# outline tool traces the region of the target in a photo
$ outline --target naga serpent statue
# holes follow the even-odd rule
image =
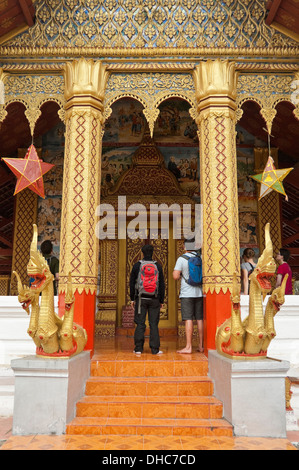
[[[232,359],[252,359],[265,358],[270,343],[276,335],[274,324],[274,317],[285,300],[285,288],[288,275],[285,276],[281,285],[272,292],[267,303],[264,317],[263,310],[263,301],[272,288],[270,280],[275,274],[276,270],[276,266],[273,256],[273,249],[270,234],[270,223],[265,226],[265,248],[259,259],[256,267],[249,277],[250,282],[249,305],[249,316],[242,322],[241,318],[240,301],[240,285],[237,278],[237,273],[234,273],[231,300],[232,306],[231,317],[227,320],[217,329],[216,336],[216,348],[219,354],[223,355]]]
[[[31,309],[30,323],[27,331],[29,335],[33,340],[36,346],[36,356],[51,357],[68,358],[78,354],[83,351],[87,341],[87,335],[85,330],[80,326],[73,323],[74,305],[75,300],[72,287],[71,277],[70,273],[65,298],[65,312],[62,318],[55,314],[54,307],[54,290],[53,283],[54,277],[49,268],[47,261],[37,249],[37,226],[33,225],[33,238],[30,250],[30,258],[27,268],[27,274],[35,280],[31,285],[31,287],[23,286],[20,277],[17,272],[13,271],[18,280],[18,299],[25,311],[29,314]]]

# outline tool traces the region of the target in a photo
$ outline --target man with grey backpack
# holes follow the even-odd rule
[[[185,323],[186,339],[186,347],[176,352],[182,354],[192,354],[193,319],[197,321],[199,344],[197,351],[202,353],[204,351],[203,346],[203,307],[202,284],[202,264],[201,255],[195,249],[195,238],[191,239],[186,239],[184,244],[185,248],[185,253],[179,257],[174,268],[173,277],[176,281],[181,279],[180,295],[182,319]]]
[[[146,315],[148,315],[150,330],[150,337],[149,344],[152,354],[156,355],[164,354],[160,349],[160,339],[158,326],[160,318],[160,309],[164,302],[165,292],[165,285],[162,267],[160,264],[153,260],[153,255],[154,247],[151,245],[144,245],[142,251],[144,258],[136,263],[133,267],[130,277],[130,297],[135,309],[135,315],[134,319],[136,326],[134,336],[135,347],[133,352],[137,355],[141,355],[144,347],[144,337],[146,326]]]

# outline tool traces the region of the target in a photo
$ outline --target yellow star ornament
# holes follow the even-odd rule
[[[285,192],[282,182],[287,175],[293,170],[293,168],[283,169],[278,170],[275,168],[273,159],[270,155],[263,173],[256,175],[251,175],[251,178],[255,180],[261,184],[259,200],[263,197],[268,194],[273,190],[281,194],[285,195],[287,201],[288,198]]]

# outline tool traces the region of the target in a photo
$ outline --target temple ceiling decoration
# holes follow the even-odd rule
[[[7,42],[2,50],[13,55],[25,50],[31,55],[78,55],[78,49],[88,55],[118,56],[130,53],[131,56],[166,55],[176,54],[193,55],[202,51],[206,54],[229,54],[239,55],[245,53],[251,55],[271,54],[275,51],[280,51],[287,55],[294,55],[299,43],[276,31],[265,23],[266,11],[266,0],[224,0],[220,2],[212,0],[130,0],[36,0],[36,23],[30,30]]]

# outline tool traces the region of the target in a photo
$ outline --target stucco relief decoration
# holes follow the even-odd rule
[[[246,49],[258,54],[264,49],[296,49],[298,44],[269,27],[265,24],[266,0],[225,0],[221,2],[213,0],[65,0],[36,0],[36,23],[29,31],[6,43],[3,49],[16,52],[18,48],[31,48],[34,54],[62,53],[67,50],[76,55],[79,48],[86,48],[86,52],[98,55],[100,50],[117,56],[124,49],[131,49],[132,53],[138,55],[148,55],[148,50],[152,49],[168,55],[170,49],[191,50],[198,54],[198,48],[212,50],[218,48],[218,53],[231,49],[234,54]]]
[[[289,74],[285,75],[261,74],[245,74],[239,76],[237,88],[238,94],[237,98],[238,108],[237,115],[239,120],[242,116],[243,112],[241,108],[243,103],[248,100],[256,101],[261,107],[260,113],[265,121],[268,133],[271,134],[272,124],[277,112],[276,107],[279,102],[286,101],[291,101],[292,88],[292,84],[294,80],[294,75]],[[298,107],[294,109],[294,114],[298,120]]]
[[[5,87],[5,104],[0,107],[0,123],[4,120],[7,114],[6,107],[13,102],[21,102],[25,107],[25,115],[29,124],[32,137],[33,136],[36,123],[41,114],[41,108],[44,103],[48,101],[55,101],[60,107],[58,113],[61,120],[64,121],[64,81],[62,76],[49,75],[45,76],[29,75],[9,75],[2,72],[2,77]],[[1,68],[0,70],[0,78],[1,76]]]
[[[105,119],[108,119],[112,111],[111,106],[113,102],[122,97],[131,97],[140,101],[144,107],[143,113],[148,122],[151,134],[153,137],[154,125],[159,115],[159,111],[158,107],[161,102],[170,97],[179,97],[187,100],[191,104],[190,112],[191,116],[195,113],[194,82],[191,75],[182,73],[178,74],[172,73],[134,73],[130,74],[116,73],[111,75],[108,81],[105,97]]]

